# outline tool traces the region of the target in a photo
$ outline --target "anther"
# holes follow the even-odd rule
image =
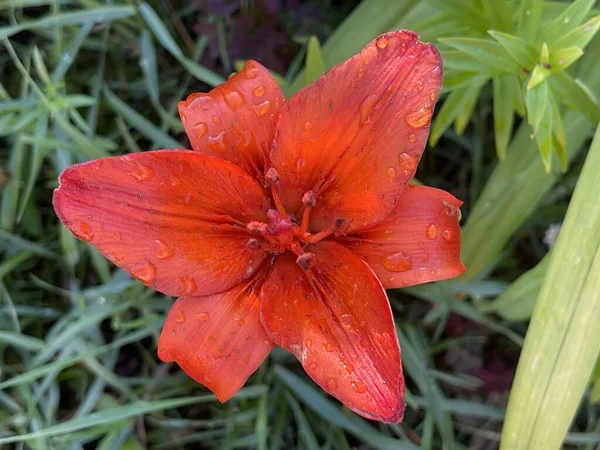
[[[305,193],[302,198],[303,205],[310,208],[314,207],[316,203],[314,194],[312,190],[310,190]]]
[[[247,228],[250,233],[257,235],[264,235],[267,231],[267,224],[261,222],[255,221],[251,221],[251,222],[247,224]]]
[[[252,238],[248,240],[247,244],[247,248],[255,250],[260,248],[260,243],[257,238]]]
[[[298,256],[296,260],[297,263],[303,270],[307,270],[314,266],[316,262],[316,258],[314,254],[310,252],[306,252],[308,253],[302,253],[304,254]]]
[[[276,169],[272,167],[266,171],[265,177],[265,181],[266,187],[271,186],[272,184],[276,184],[279,181],[280,177]]]

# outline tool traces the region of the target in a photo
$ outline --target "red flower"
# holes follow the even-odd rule
[[[286,102],[278,86],[265,68],[250,60],[241,72],[207,94],[192,94],[178,109],[194,151],[164,150],[102,159],[68,168],[62,174],[53,201],[59,218],[78,237],[95,245],[106,257],[149,286],[168,295],[179,296],[169,314],[159,342],[159,357],[164,361],[176,361],[187,374],[213,391],[222,402],[232,397],[277,344],[293,352],[313,380],[355,412],[369,418],[393,423],[402,419],[405,404],[401,359],[393,318],[384,288],[397,288],[461,275],[459,213],[461,202],[448,193],[427,186],[409,186],[427,139],[429,124],[442,79],[441,59],[433,46],[419,42],[416,33],[399,30],[380,36],[355,56],[337,66]]]

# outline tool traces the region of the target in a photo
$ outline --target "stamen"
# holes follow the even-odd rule
[[[259,249],[261,246],[259,241],[255,238],[252,238],[248,240],[247,244],[247,248],[254,250]]]
[[[266,171],[265,176],[265,182],[267,187],[277,183],[279,180],[279,175],[276,169],[272,167]]]
[[[248,223],[246,227],[248,231],[252,234],[259,235],[264,235],[266,234],[268,225],[264,223],[256,221],[252,221]]]
[[[307,252],[298,256],[296,260],[297,264],[304,270],[307,270],[314,266],[316,262],[316,257],[313,253],[309,252]]]
[[[312,209],[316,204],[315,196],[312,190],[306,192],[303,196],[302,201],[304,206],[303,217],[302,215],[301,225],[299,231],[302,236],[307,232],[309,224],[310,214]]]
[[[275,168],[271,167],[266,171],[265,176],[265,187],[271,187],[271,192],[274,203],[277,210],[282,216],[287,217],[287,215],[279,194],[279,182],[280,176]]]

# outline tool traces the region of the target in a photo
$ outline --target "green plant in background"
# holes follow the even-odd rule
[[[393,294],[409,388],[404,426],[374,426],[346,413],[288,367],[289,356],[279,353],[229,405],[218,405],[210,395],[191,395],[193,385],[155,361],[155,341],[171,301],[139,287],[124,273],[112,270],[94,250],[57,226],[47,204],[58,172],[71,163],[110,154],[177,145],[176,103],[188,93],[220,83],[223,77],[198,63],[211,40],[203,35],[189,46],[160,3],[102,5],[98,2],[10,1],[0,2],[0,13],[9,25],[1,26],[0,135],[6,143],[0,157],[6,176],[0,198],[0,443],[24,442],[32,448],[78,448],[95,441],[98,448],[164,448],[198,444],[222,448],[288,448],[291,441],[304,448],[349,448],[357,442],[376,448],[466,448],[484,437],[496,442],[504,420],[503,448],[596,448],[600,439],[597,412],[600,388],[598,324],[597,244],[598,139],[587,145],[600,116],[596,99],[600,94],[600,39],[595,35],[600,24],[595,1],[486,0],[364,0],[326,40],[298,36],[303,47],[279,82],[289,96],[328,68],[352,55],[375,36],[390,29],[411,28],[441,49],[445,67],[445,100],[434,119],[430,141],[437,146],[431,163],[464,172],[451,179],[464,199],[463,259],[469,271],[460,282],[436,284]],[[472,337],[488,342],[486,336],[455,338],[443,334],[449,320],[458,315],[489,329],[513,351],[526,341],[507,412],[488,402],[457,396],[455,389],[477,389],[481,380],[444,369],[439,355],[450,347],[466,353]],[[563,218],[568,198],[576,190],[555,249],[545,257],[545,247],[528,259],[521,254],[525,243],[539,241],[540,229]],[[418,322],[404,309],[411,295],[432,306]],[[123,356],[141,365],[132,377],[123,369]],[[222,31],[216,37],[221,61],[229,60]],[[194,12],[194,4],[185,2],[176,12],[184,20]],[[73,401],[67,410],[61,405],[66,391]],[[426,165],[419,177],[433,182]],[[579,175],[588,148],[584,171]]]

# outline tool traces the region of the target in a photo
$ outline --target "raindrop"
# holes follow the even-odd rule
[[[200,122],[193,126],[193,128],[196,139],[199,139],[205,136],[208,132],[208,125],[204,122]]]
[[[225,100],[226,102],[232,110],[235,110],[239,108],[245,104],[245,100],[243,96],[240,92],[236,90],[233,90],[225,94]]]
[[[233,320],[238,324],[236,325],[243,326],[245,324],[245,320],[242,318],[238,317],[234,317]]]
[[[426,106],[406,116],[405,120],[408,125],[413,128],[418,128],[422,127],[426,125],[430,122],[432,114],[432,110],[430,106]]]
[[[318,368],[318,364],[315,360],[308,365],[308,369],[312,371],[316,370]]]
[[[209,313],[207,312],[200,312],[195,315],[198,320],[203,321],[208,321],[210,317]]]
[[[221,152],[225,152],[226,148],[225,137],[225,131],[221,131],[217,136],[209,136],[208,139],[208,147],[213,150]]]
[[[411,143],[415,143],[416,141],[416,136],[414,134],[410,134],[409,136],[409,140]]]
[[[353,381],[351,384],[353,388],[356,392],[361,394],[366,392],[366,389],[363,383],[357,380],[358,381]]]
[[[304,343],[306,344],[304,345],[308,348],[312,347],[312,340],[309,338],[307,338]]]
[[[388,277],[387,282],[391,284],[392,283],[395,281],[395,277]]]
[[[325,350],[328,352],[333,352],[334,350],[333,346],[328,342],[325,342],[324,345]]]
[[[265,101],[255,107],[255,110],[258,116],[263,116],[268,113],[271,109],[272,107],[270,102],[269,101]]]
[[[399,155],[399,162],[401,166],[406,172],[410,172],[415,170],[417,166],[418,162],[418,158],[417,157],[404,152]]]
[[[137,170],[131,174],[136,180],[136,181],[141,182],[146,181],[150,179],[154,176],[154,170],[151,168],[147,166],[143,165],[140,164],[137,168]]]
[[[261,97],[262,96],[266,93],[266,89],[262,86],[261,86],[254,88],[252,92],[253,96],[257,97]]]
[[[326,382],[326,386],[329,391],[332,391],[336,389],[338,385],[337,381],[333,378],[328,378]]]
[[[303,126],[304,130],[308,131],[309,130],[313,128],[313,124],[309,121],[306,121]]]
[[[222,123],[221,122],[221,119],[217,116],[212,116],[212,119],[213,123],[218,124]]]
[[[434,225],[436,224],[430,223],[426,230],[426,234],[427,238],[432,240],[436,238],[438,236],[439,230],[438,226]]]
[[[156,255],[157,259],[161,260],[170,258],[175,254],[174,250],[167,246],[165,242],[159,239],[158,238],[155,242],[157,248]]]
[[[178,280],[180,291],[179,295],[183,296],[190,295],[196,291],[197,287],[195,280],[191,277],[187,276],[180,276]]]
[[[186,319],[186,317],[184,311],[180,309],[181,310],[178,310],[175,316],[175,321],[180,324],[184,323]]]
[[[435,93],[431,93],[430,96],[431,101],[435,101],[436,98],[436,94]]]
[[[401,252],[399,252],[382,258],[382,264],[384,267],[386,269],[393,272],[403,272],[411,269],[412,267],[411,259]]]
[[[84,222],[80,222],[79,225],[79,229],[74,231],[77,237],[82,240],[88,242],[92,240],[94,236],[94,232],[92,231],[91,227],[88,223]]]
[[[451,230],[447,229],[442,232],[442,236],[446,241],[450,241],[451,240],[453,235]]]
[[[343,363],[343,366],[345,370],[349,373],[352,373],[354,369],[352,365],[348,363]]]
[[[297,169],[301,169],[302,168],[306,165],[306,161],[304,159],[300,158],[299,157],[296,161],[296,165]]]
[[[253,79],[257,77],[259,72],[258,68],[254,67],[248,67],[244,72],[247,79]]]
[[[377,48],[384,49],[388,46],[389,42],[389,39],[385,36],[381,36],[376,41]]]
[[[387,172],[388,178],[392,179],[392,180],[396,178],[397,172],[395,168],[391,167],[390,166],[387,170]]]
[[[146,265],[136,268],[133,272],[133,276],[135,277],[145,284],[150,284],[154,282],[156,278],[156,267],[152,263],[148,261]]]
[[[373,95],[369,95],[359,106],[359,125],[362,126],[372,122],[370,119],[370,115],[374,108],[378,100],[377,96]]]

